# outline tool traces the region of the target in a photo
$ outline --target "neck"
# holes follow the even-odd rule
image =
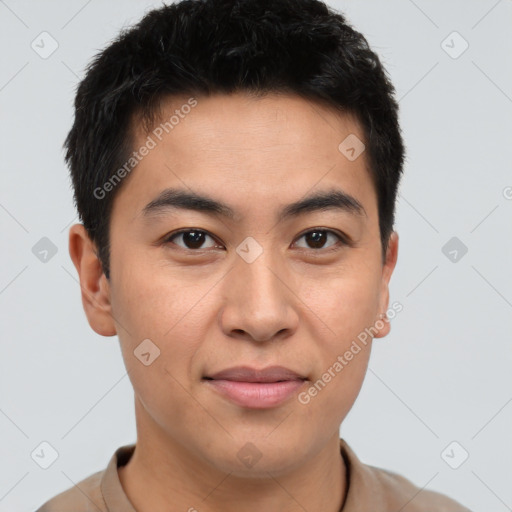
[[[338,432],[327,442],[321,451],[302,464],[284,473],[276,474],[268,472],[255,478],[240,476],[224,472],[206,463],[167,435],[140,410],[141,405],[136,399],[136,411],[138,438],[135,451],[127,465],[117,469],[121,485],[137,512],[176,512],[180,511],[195,512],[233,512],[241,510],[248,512],[302,512],[306,510],[321,510],[325,512],[339,512],[343,506],[347,490],[345,464],[340,452],[340,445]]]

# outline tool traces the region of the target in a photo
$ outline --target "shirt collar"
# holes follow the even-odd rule
[[[117,468],[128,463],[135,449],[135,444],[123,446],[117,449],[111,458],[104,473],[101,483],[101,490],[108,512],[136,512],[125,493],[120,481]]]

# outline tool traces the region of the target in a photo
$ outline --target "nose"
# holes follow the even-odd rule
[[[268,251],[264,251],[254,262],[248,263],[241,258],[235,262],[235,266],[229,274],[230,278],[223,283],[224,288],[223,293],[224,303],[219,315],[219,319],[222,331],[229,337],[261,342],[289,337],[296,331],[299,318],[297,306],[300,301],[293,291],[290,274],[279,267]]]

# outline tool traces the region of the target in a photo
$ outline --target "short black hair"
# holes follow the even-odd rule
[[[149,11],[135,26],[125,29],[90,62],[76,92],[74,123],[64,143],[66,161],[70,168],[76,205],[80,219],[95,245],[105,275],[109,279],[109,227],[113,201],[123,183],[99,197],[95,191],[102,187],[130,157],[133,147],[133,121],[137,115],[148,129],[162,100],[174,96],[191,95],[195,97],[243,92],[260,96],[272,92],[298,95],[304,99],[328,106],[335,111],[353,114],[363,128],[369,172],[377,193],[380,232],[383,262],[394,223],[395,202],[404,161],[404,147],[398,120],[398,104],[394,97],[395,91],[386,71],[364,36],[352,28],[344,16],[318,0],[183,0]]]

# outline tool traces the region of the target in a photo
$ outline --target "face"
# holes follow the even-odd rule
[[[357,120],[296,97],[271,95],[258,99],[239,94],[196,98],[194,107],[185,108],[189,98],[167,100],[162,107],[163,123],[178,109],[171,129],[149,132],[152,141],[139,129],[134,147],[153,146],[126,178],[114,202],[111,219],[110,281],[102,276],[89,245],[79,250],[80,226],[73,227],[70,240],[71,254],[94,299],[83,297],[90,325],[102,335],[118,334],[124,360],[139,403],[137,425],[174,446],[186,447],[188,454],[225,472],[280,473],[316,454],[332,439],[357,397],[366,372],[371,345],[366,328],[378,338],[389,333],[389,323],[376,320],[388,307],[388,283],[396,261],[398,239],[395,232],[390,239],[386,263],[382,263],[376,192],[369,175],[365,153],[354,159],[353,152],[338,149],[348,135],[365,140]],[[250,470],[245,457],[262,456]]]

